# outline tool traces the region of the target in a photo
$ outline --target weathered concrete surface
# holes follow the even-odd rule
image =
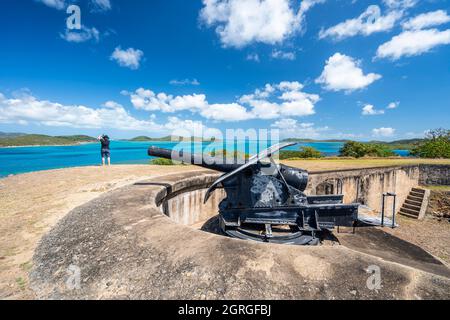
[[[316,194],[323,189],[323,185],[331,185],[334,194],[345,194],[344,203],[360,203],[366,205],[381,213],[382,194],[386,192],[393,192],[397,194],[396,211],[397,213],[402,206],[412,188],[419,186],[420,171],[419,166],[400,166],[398,167],[370,168],[365,169],[343,170],[331,172],[319,172],[311,173],[308,188],[306,192],[309,194]],[[393,198],[387,199],[386,207],[390,212],[393,205]]]
[[[183,225],[192,226],[210,219],[218,214],[218,206],[222,200],[226,197],[225,191],[223,189],[219,189],[214,192],[206,204],[203,202],[207,192],[207,188],[202,188],[202,189],[184,193],[176,196],[168,200],[163,211],[166,215],[176,222]]]
[[[175,193],[197,183],[201,185],[217,176],[206,172],[167,176],[126,187],[110,193],[72,211],[41,241],[34,258],[34,268],[31,275],[32,286],[39,298],[71,299],[295,299],[450,299],[450,278],[431,273],[372,255],[343,246],[325,247],[303,247],[272,245],[240,241],[202,232],[176,223],[161,213],[161,208],[155,207],[155,200],[161,202],[168,193]],[[382,290],[372,291],[367,288],[368,273],[367,268],[374,265],[381,267]],[[72,264],[80,268],[81,284],[80,289],[72,290],[66,286],[68,275],[67,270]]]
[[[420,183],[423,185],[443,185],[450,186],[450,165],[420,165]]]

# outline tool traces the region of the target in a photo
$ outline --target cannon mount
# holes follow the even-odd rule
[[[283,165],[277,165],[271,156],[287,147],[295,145],[295,143],[282,143],[273,146],[251,158],[244,165],[234,164],[223,164],[223,159],[216,159],[211,157],[151,147],[147,153],[151,156],[176,160],[219,171],[225,173],[209,187],[205,199],[206,203],[213,191],[220,187],[226,191],[226,198],[219,204],[219,221],[221,230],[227,235],[234,238],[281,244],[316,245],[320,243],[320,238],[327,232],[332,230],[336,227],[355,227],[358,220],[358,212],[359,204],[343,204],[344,195],[308,196],[304,193],[308,183],[308,171]]]

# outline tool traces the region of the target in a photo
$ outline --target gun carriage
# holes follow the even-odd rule
[[[308,183],[308,172],[302,169],[276,164],[272,156],[281,150],[296,144],[290,143],[284,143],[273,146],[248,160],[245,164],[227,163],[222,159],[202,155],[180,152],[153,147],[148,150],[149,156],[181,161],[187,163],[222,172],[222,176],[209,187],[204,200],[205,204],[217,188],[224,188],[227,197],[219,204],[219,221],[221,230],[227,235],[236,238],[263,242],[305,245],[318,245],[323,234],[337,227],[355,227],[358,220],[358,212],[359,204],[343,204],[344,195],[309,196],[305,194]]]

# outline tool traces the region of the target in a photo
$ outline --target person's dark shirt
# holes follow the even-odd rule
[[[104,137],[100,140],[102,148],[102,149],[109,150],[110,148],[110,141],[108,137]]]

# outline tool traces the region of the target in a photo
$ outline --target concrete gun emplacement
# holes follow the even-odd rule
[[[223,159],[219,159],[207,156],[183,152],[177,153],[174,159],[172,150],[151,147],[148,151],[149,156],[174,160],[181,160],[186,163],[221,172],[224,174],[208,188],[205,199],[206,203],[216,188],[224,188],[226,197],[218,207],[220,228],[226,235],[236,238],[264,242],[303,245],[317,245],[326,232],[330,231],[337,227],[355,227],[357,223],[359,204],[343,204],[344,195],[308,196],[304,193],[308,184],[308,171],[278,164],[273,160],[272,155],[287,147],[296,145],[292,143],[283,143],[275,145],[253,157],[243,164],[231,163],[224,163]]]

